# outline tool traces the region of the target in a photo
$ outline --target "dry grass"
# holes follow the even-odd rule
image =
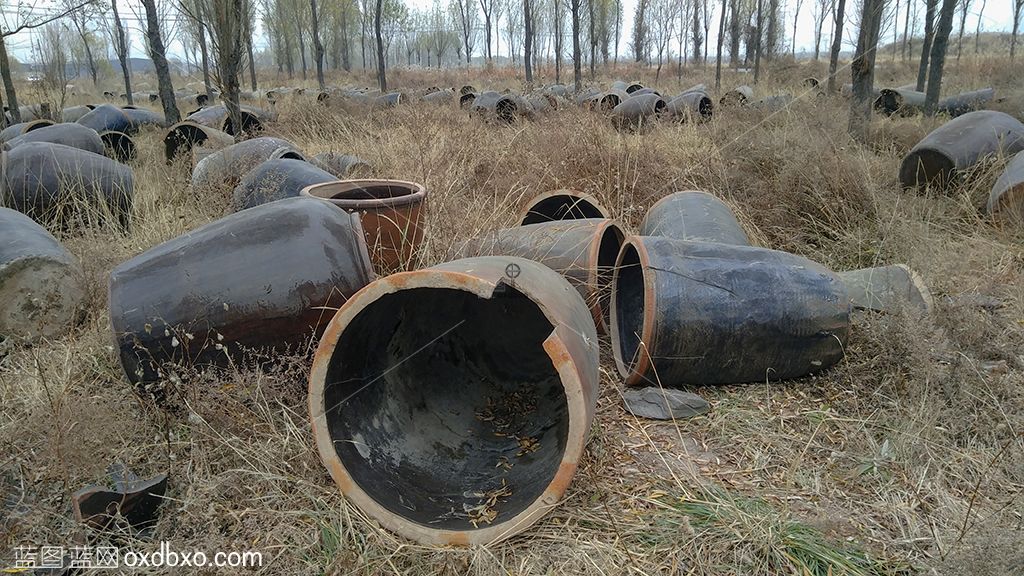
[[[549,188],[572,187],[594,194],[633,230],[652,201],[676,189],[699,188],[727,198],[758,243],[806,255],[836,269],[904,262],[921,272],[938,299],[933,316],[857,314],[845,361],[826,373],[793,382],[700,389],[714,409],[694,420],[664,423],[639,420],[623,412],[615,367],[605,355],[598,412],[584,461],[562,505],[526,533],[503,544],[473,549],[438,549],[409,544],[380,529],[339,495],[314,451],[305,405],[306,356],[289,360],[276,370],[183,376],[167,408],[158,408],[133,396],[113,350],[105,304],[105,278],[113,266],[147,248],[221,216],[228,199],[190,188],[186,167],[164,165],[158,132],[139,137],[134,227],[127,236],[91,227],[62,237],[82,260],[90,289],[89,315],[68,337],[30,347],[8,346],[0,362],[0,497],[0,560],[17,544],[68,544],[83,534],[70,517],[70,492],[101,479],[109,462],[121,461],[141,474],[170,473],[170,492],[154,537],[177,548],[261,550],[272,574],[897,574],[913,572],[1004,574],[1021,571],[1024,464],[1024,231],[996,231],[976,210],[998,172],[983,168],[950,194],[901,192],[896,177],[900,155],[940,121],[917,118],[875,121],[873,147],[857,147],[847,135],[843,101],[805,102],[770,117],[751,111],[723,111],[708,125],[659,125],[641,134],[619,134],[600,116],[569,107],[535,121],[506,126],[486,124],[455,109],[414,105],[369,114],[334,104],[327,110],[300,100],[285,100],[271,134],[289,138],[310,154],[332,149],[360,155],[375,165],[375,176],[416,180],[430,189],[429,231],[420,264],[441,262],[451,247],[483,230],[511,224],[524,200]],[[986,61],[967,64],[959,75],[1003,89],[1012,69]],[[405,72],[391,77],[399,86],[462,85],[458,73]],[[810,66],[779,69],[765,83],[780,91],[817,71]],[[118,530],[90,536],[104,542],[154,547]],[[662,77],[665,90],[714,79],[689,71],[682,81]],[[511,76],[497,72],[472,84],[517,87]],[[881,73],[910,79],[909,67]],[[728,74],[726,86],[750,80]]]

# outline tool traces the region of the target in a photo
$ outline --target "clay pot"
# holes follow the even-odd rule
[[[4,150],[10,150],[19,145],[31,142],[45,142],[69,146],[97,154],[104,154],[105,149],[103,141],[95,130],[73,122],[67,122],[43,127],[23,134],[8,140],[4,145]]]
[[[318,201],[294,197],[235,213],[157,246],[116,267],[111,273],[109,292],[110,317],[123,368],[130,382],[154,382],[167,374],[162,367],[167,363],[194,367],[225,366],[230,363],[272,360],[282,353],[303,353],[313,336],[323,331],[331,312],[374,278],[358,219]]]
[[[521,224],[525,225],[551,221],[590,218],[599,218],[608,219],[612,217],[610,212],[594,197],[588,194],[572,190],[563,189],[543,193],[531,199],[524,208],[520,217]]]
[[[845,285],[833,272],[807,259],[789,253],[744,246],[673,240],[669,238],[634,236],[624,242],[612,283],[611,338],[617,367],[627,386],[654,386],[713,385],[797,378],[832,366],[841,359],[850,328],[850,299]]]
[[[611,116],[613,124],[620,129],[636,129],[655,120],[666,111],[667,104],[663,98],[656,94],[645,94],[637,96],[631,96],[613,108]]]
[[[666,113],[674,118],[681,120],[685,120],[694,119],[703,121],[711,118],[713,114],[713,103],[709,96],[703,91],[690,91],[680,95],[668,102],[666,109]]]
[[[742,85],[725,93],[720,99],[719,104],[722,106],[734,106],[747,104],[753,97],[753,89],[746,85]]]
[[[0,208],[0,339],[33,340],[40,338],[55,338],[65,335],[80,317],[85,295],[78,261],[45,229],[24,214],[7,208]]]
[[[108,131],[114,131],[128,134],[134,131],[133,122],[126,111],[116,106],[109,104],[103,104],[96,107],[78,119],[78,123],[94,130],[98,133]]]
[[[247,173],[233,192],[233,206],[236,211],[287,198],[299,196],[302,189],[312,185],[339,180],[335,176],[303,160],[289,159],[274,159],[265,161]]]
[[[0,143],[4,143],[24,134],[53,125],[52,121],[44,119],[34,120],[11,125],[0,131]]]
[[[598,390],[598,342],[591,315],[581,296],[560,275],[539,263],[515,257],[482,257],[454,261],[428,269],[399,273],[374,282],[347,301],[332,319],[319,344],[310,377],[309,411],[319,455],[344,496],[384,527],[423,544],[464,546],[493,543],[524,531],[561,501],[576,469],[593,420]]]
[[[599,333],[606,333],[611,290],[610,284],[615,264],[624,236],[620,226],[612,219],[579,219],[548,222],[489,232],[467,242],[458,253],[459,256],[516,256],[539,262],[560,273],[575,287],[590,308]]]
[[[365,179],[371,175],[372,169],[370,164],[354,155],[350,155],[333,152],[323,152],[314,156],[308,160],[310,163],[340,179],[359,178]]]
[[[225,188],[233,189],[245,174],[266,160],[280,158],[288,158],[304,160],[303,156],[293,144],[285,140],[271,137],[259,137],[233,144],[212,152],[197,162],[192,174],[192,188],[198,191]]]
[[[983,158],[994,154],[1012,155],[1024,150],[1024,124],[1008,114],[987,110],[967,113],[940,126],[923,138],[902,161],[898,177],[905,188],[933,185],[942,188],[958,178],[960,172],[969,168]]]
[[[987,211],[997,223],[1020,226],[1024,226],[1024,152],[1017,152],[1008,163],[991,190],[987,204]]]
[[[395,180],[367,180],[346,180],[313,185],[303,190],[302,195],[324,200],[343,210],[360,215],[371,258],[379,271],[394,271],[411,265],[424,233],[427,190],[419,183]]]
[[[123,226],[127,226],[130,219],[134,182],[132,170],[125,165],[100,155],[73,147],[45,142],[28,142],[2,153],[5,168],[3,176],[3,195],[8,205],[40,222],[60,222],[79,217],[91,219],[92,215],[82,214],[82,208],[98,209],[116,218]]]
[[[732,211],[726,204],[714,196],[703,191],[684,191],[671,194],[661,199],[650,208],[640,228],[640,236],[658,236],[679,240],[713,242],[736,245],[750,246],[749,240]]]
[[[191,121],[183,121],[169,128],[164,138],[165,157],[169,163],[180,154],[189,154],[194,147],[203,146],[211,151],[220,149],[229,146],[235,142],[233,136],[215,128],[201,125]]]

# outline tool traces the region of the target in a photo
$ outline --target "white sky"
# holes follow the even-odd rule
[[[966,35],[972,34],[978,22],[978,11],[986,1],[981,23],[983,31],[1008,31],[1012,25],[1012,0],[976,0],[972,0],[966,23]],[[140,2],[136,0],[118,0],[119,10],[130,35],[132,56],[145,57],[142,36],[143,22],[135,14],[143,14]],[[813,51],[814,38],[813,9],[817,0],[803,0],[797,30],[797,51]],[[31,59],[31,48],[35,31],[25,31],[7,39],[9,52],[20,60]],[[628,40],[631,34],[633,14],[638,0],[624,0],[624,12],[622,38],[620,42],[620,56],[628,53]],[[713,10],[709,38],[710,45],[709,54],[713,52],[716,45],[720,0],[710,0]],[[785,37],[788,46],[792,33],[792,11],[797,0],[780,0],[786,13]],[[844,34],[844,49],[853,49],[855,42],[855,29],[847,23]],[[55,0],[38,0],[35,4],[36,10],[43,12],[54,9]],[[433,4],[432,0],[405,0],[410,7],[427,9]],[[499,54],[508,55],[508,47],[503,30],[496,43]],[[900,0],[899,33],[901,33],[906,9],[906,0]],[[891,42],[893,38],[893,29],[889,27],[883,29],[882,43]],[[855,0],[847,0],[847,22],[859,3]],[[475,49],[475,57],[484,53],[482,30]],[[170,54],[180,56],[182,49],[179,42],[174,42],[169,48]],[[830,22],[826,21],[822,43],[824,51],[829,37]],[[3,13],[8,22],[14,22],[13,8],[4,8]],[[257,38],[256,49],[262,48],[267,43],[262,34]],[[920,11],[919,19],[923,20],[924,0],[916,0]],[[954,20],[953,37],[957,33],[959,26],[959,16]],[[173,0],[158,0],[159,4]],[[890,7],[896,0],[889,0]]]

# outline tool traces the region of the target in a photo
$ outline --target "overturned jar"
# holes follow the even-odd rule
[[[935,185],[942,188],[958,178],[961,172],[970,168],[982,159],[991,155],[1002,154],[1009,156],[1024,150],[1024,123],[1005,113],[996,111],[982,110],[967,113],[939,126],[915,145],[902,161],[898,177],[905,188]]]
[[[63,245],[46,230],[27,216],[11,209],[0,207],[0,339],[34,340],[41,337],[50,338],[62,336],[68,332],[77,320],[82,309],[85,296],[80,268],[76,259]]]
[[[469,545],[493,543],[524,531],[560,502],[572,478],[589,434],[598,392],[598,344],[593,321],[584,301],[559,274],[538,263],[516,257],[482,257],[454,261],[424,270],[401,273],[376,281],[350,299],[331,320],[317,351],[310,377],[309,411],[320,457],[345,496],[388,529],[421,543],[435,545]]]
[[[746,246],[750,245],[749,239],[729,206],[715,196],[702,191],[681,191],[669,195],[656,202],[649,210],[641,225],[640,236],[657,236],[680,240],[710,242]]]
[[[69,146],[44,142],[28,142],[2,153],[3,172],[2,177],[2,196],[6,204],[40,222],[65,222],[76,219],[92,222],[114,220],[125,226],[129,225],[134,191],[134,178],[131,168],[101,155]]]
[[[666,238],[633,236],[626,240],[619,255],[613,283],[611,310],[611,337],[617,368],[628,386],[662,385],[667,386],[727,384],[795,378],[835,365],[842,357],[850,325],[850,300],[845,285],[828,269],[803,257],[768,249],[712,243],[679,241]]]
[[[548,222],[489,232],[467,242],[459,254],[463,256],[505,255],[523,257],[543,264],[562,274],[578,291],[590,308],[599,332],[606,333],[610,296],[610,284],[615,264],[624,236],[620,226],[612,219],[580,219]]]
[[[338,208],[360,216],[371,258],[379,272],[391,272],[411,265],[425,232],[426,203],[427,189],[419,183],[396,180],[367,180],[336,181],[313,185],[302,190],[301,195],[326,201]]]
[[[599,218],[606,219],[611,218],[611,213],[592,195],[573,190],[561,189],[539,194],[527,202],[520,216],[521,225],[562,220]]]
[[[358,218],[316,201],[295,197],[238,212],[159,245],[116,267],[110,275],[109,294],[110,318],[124,371],[131,382],[159,380],[165,363],[202,367],[242,361],[273,359],[277,354],[302,351],[312,336],[323,331],[334,309],[374,278]]]

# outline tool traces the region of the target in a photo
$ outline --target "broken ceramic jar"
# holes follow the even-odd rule
[[[423,544],[465,546],[497,542],[525,530],[562,500],[583,452],[594,415],[599,383],[597,337],[590,310],[577,292],[558,273],[536,262],[516,257],[481,257],[458,260],[423,270],[398,273],[372,283],[345,303],[331,321],[319,344],[310,378],[309,411],[319,455],[335,482],[348,499],[384,527]]]

